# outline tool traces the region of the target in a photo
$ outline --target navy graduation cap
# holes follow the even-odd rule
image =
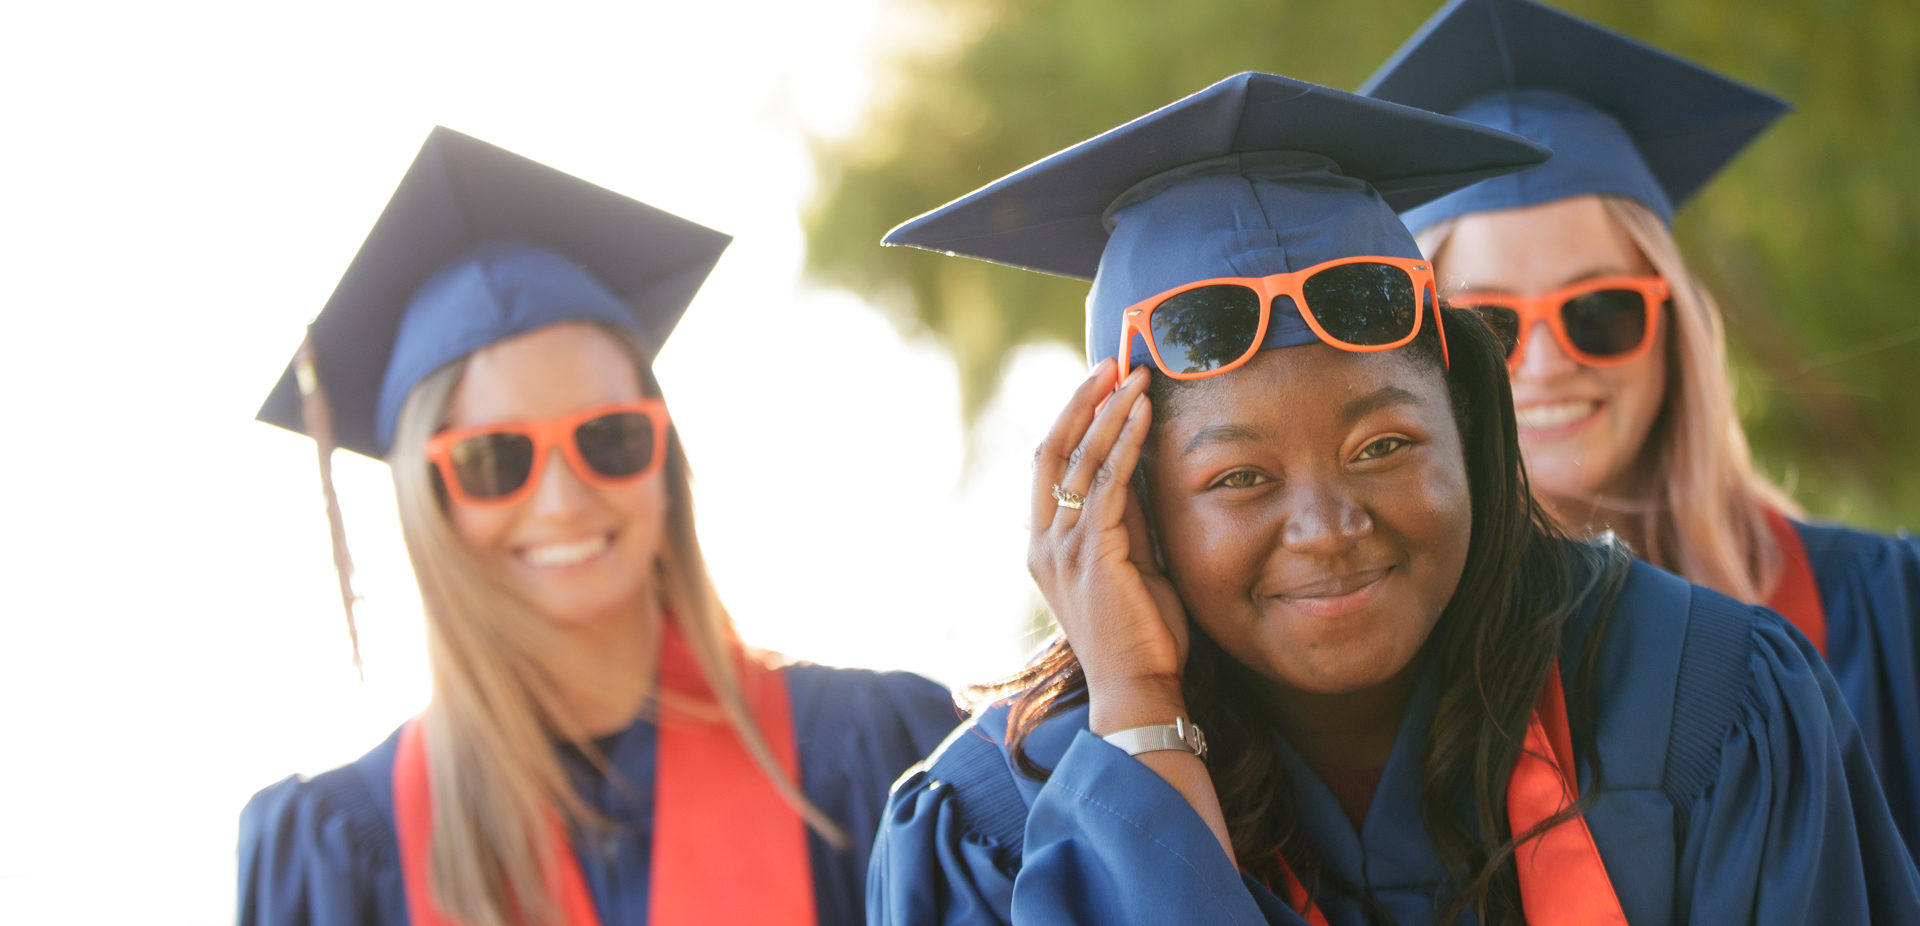
[[[435,127],[308,333],[314,373],[331,409],[332,439],[340,446],[377,459],[388,449],[399,409],[414,386],[439,367],[487,345],[548,325],[573,320],[599,321],[631,330],[655,350],[664,342],[732,238],[452,130]],[[302,409],[301,363],[295,358],[259,410],[258,420],[310,434]]]
[[[1483,183],[1406,212],[1403,220],[1416,231],[1461,214],[1531,205],[1589,193],[1620,195],[1641,202],[1671,224],[1674,211],[1772,122],[1791,109],[1785,102],[1647,45],[1530,0],[1450,0],[1358,91],[1365,95],[1443,113],[1522,135],[1552,147],[1556,156],[1541,168]]]
[[[898,226],[884,237],[883,245],[919,247],[1094,282],[1088,298],[1088,363],[1116,355],[1125,308],[1176,286],[1204,279],[1292,272],[1342,256],[1422,257],[1396,213],[1477,181],[1539,164],[1551,153],[1540,144],[1469,122],[1270,74],[1245,72],[1014,172],[973,193]],[[1294,309],[1273,317],[1263,350],[1309,343],[1316,337]],[[1149,360],[1143,343],[1130,354],[1136,364]]]

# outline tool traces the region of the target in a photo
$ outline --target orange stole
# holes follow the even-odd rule
[[[729,724],[663,708],[659,719],[655,779],[655,803],[648,921],[651,926],[749,926],[815,926],[817,918],[805,824],[762,774]],[[410,919],[414,926],[459,926],[434,903],[428,881],[432,807],[423,731],[417,719],[403,728],[394,771],[395,820]],[[782,768],[797,784],[799,777],[785,675],[736,645],[736,662],[747,703]],[[663,691],[691,701],[712,704],[711,691],[671,617],[663,628],[659,682]],[[578,859],[569,850],[544,872],[548,890],[568,926],[600,926]],[[554,837],[563,848],[572,842],[556,820]]]
[[[1589,828],[1582,817],[1571,818],[1517,848],[1515,855],[1525,917],[1530,926],[1626,926],[1627,922]],[[1558,664],[1553,665],[1531,718],[1508,788],[1508,808],[1511,829],[1516,833],[1528,830],[1576,802],[1578,790],[1570,733]],[[1326,918],[1282,858],[1284,900],[1313,926],[1327,926]]]
[[[1822,656],[1826,655],[1827,629],[1823,603],[1801,536],[1787,518],[1768,508],[1764,512],[1770,532],[1783,553],[1783,568],[1775,590],[1765,605],[1783,616],[1806,636]]]

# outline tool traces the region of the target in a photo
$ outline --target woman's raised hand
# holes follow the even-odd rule
[[[1169,722],[1185,713],[1180,683],[1187,649],[1186,616],[1178,595],[1156,563],[1141,504],[1131,482],[1151,421],[1152,407],[1145,394],[1150,377],[1147,367],[1135,368],[1101,410],[1114,378],[1113,359],[1097,365],[1063,410],[1035,456],[1028,567],[1085,672],[1092,707],[1091,728],[1100,735],[1131,726]],[[1069,499],[1085,497],[1079,511],[1058,501],[1054,487]]]

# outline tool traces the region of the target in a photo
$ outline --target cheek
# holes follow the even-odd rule
[[[1375,525],[1378,549],[1407,563],[1407,582],[1401,585],[1386,612],[1401,637],[1423,639],[1453,596],[1465,564],[1472,537],[1472,490],[1460,441],[1449,432],[1446,438],[1429,447],[1420,465],[1405,468],[1403,478],[1383,480],[1371,488],[1366,503]]]
[[[1170,511],[1160,513],[1161,545],[1169,577],[1186,601],[1201,613],[1211,612],[1224,602],[1235,600],[1245,602],[1278,527],[1255,509],[1230,510],[1193,499]]]
[[[467,506],[455,503],[447,505],[448,518],[456,534],[476,556],[487,557],[505,553],[509,547],[508,540],[518,519],[520,506],[492,509]]]
[[[1606,384],[1613,398],[1615,418],[1612,437],[1619,442],[1622,458],[1633,458],[1663,406],[1667,384],[1667,367],[1663,333],[1660,339],[1646,355],[1627,365],[1595,371]]]
[[[649,559],[663,532],[667,502],[664,481],[660,476],[654,476],[637,485],[608,492],[606,496],[608,506],[623,523],[623,532],[627,534],[635,547],[643,547]]]

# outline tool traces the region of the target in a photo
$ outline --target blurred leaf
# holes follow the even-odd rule
[[[1681,213],[1676,231],[1696,270],[1718,294],[1728,319],[1743,412],[1761,464],[1815,512],[1873,526],[1920,525],[1920,155],[1920,5],[1906,0],[1566,0],[1561,7],[1781,95],[1798,106]],[[1080,348],[1086,284],[875,244],[888,228],[1037,159],[1241,70],[1266,70],[1345,89],[1356,86],[1438,6],[1431,0],[1344,2],[1217,0],[896,0],[896,10],[928,37],[892,60],[889,88],[852,137],[816,144],[821,190],[806,219],[810,277],[861,293],[910,330],[929,330],[950,349],[960,370],[964,411],[971,419],[992,397],[1008,352],[1025,341],[1054,340]]]

